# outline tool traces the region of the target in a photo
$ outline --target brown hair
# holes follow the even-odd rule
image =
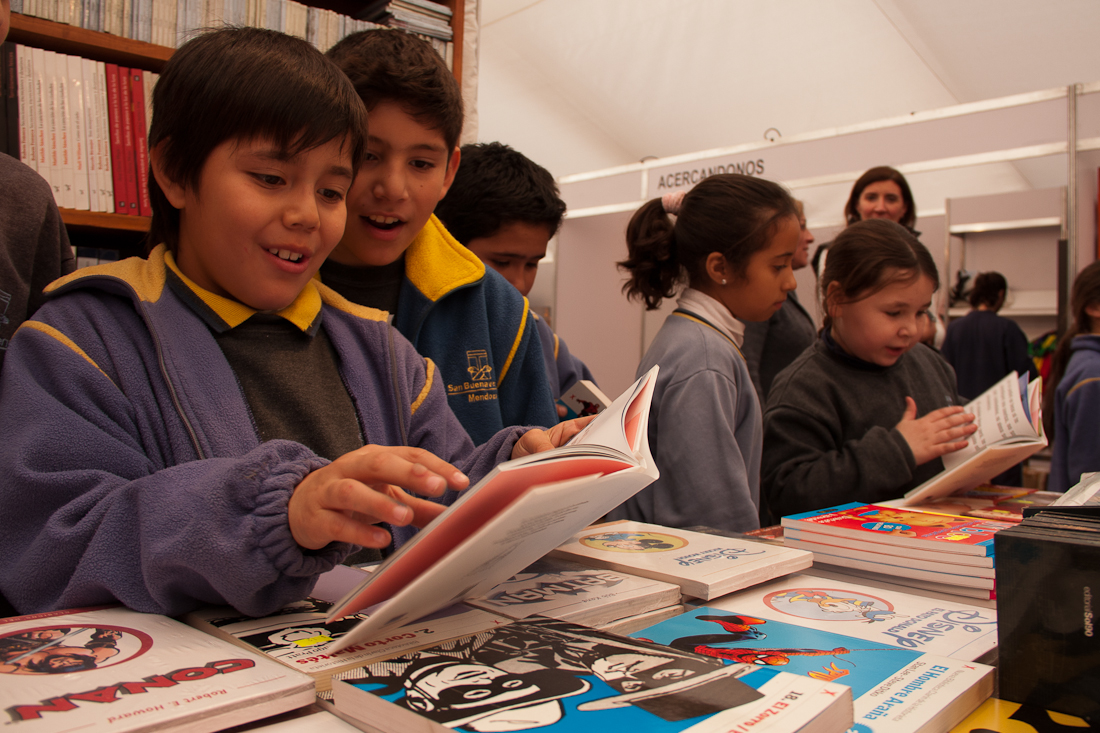
[[[1054,410],[1055,392],[1065,373],[1072,351],[1072,341],[1077,335],[1090,333],[1095,325],[1086,310],[1090,306],[1100,305],[1100,260],[1084,268],[1077,276],[1073,284],[1071,294],[1071,309],[1073,316],[1073,322],[1059,340],[1058,345],[1051,359],[1049,383],[1044,388],[1043,421],[1045,430],[1049,439],[1054,439]]]
[[[708,177],[685,194],[675,221],[671,221],[660,198],[646,202],[631,218],[626,231],[628,258],[617,265],[630,276],[622,290],[628,297],[642,300],[648,310],[657,309],[662,299],[672,297],[680,281],[686,276],[689,283],[699,283],[704,275],[706,258],[713,252],[721,253],[739,276],[743,274],[752,255],[768,246],[780,220],[797,214],[793,201],[788,193],[775,182],[740,174],[721,174]]]
[[[851,224],[839,234],[829,248],[825,267],[818,284],[822,299],[823,325],[826,329],[833,325],[828,306],[862,300],[894,282],[912,282],[924,275],[932,279],[935,289],[939,287],[938,270],[930,253],[909,230],[897,223],[883,219],[873,219]],[[830,285],[835,282],[837,287],[830,298]]]
[[[974,280],[973,288],[968,298],[970,305],[975,308],[983,304],[991,307],[995,306],[1002,292],[1007,291],[1007,282],[1003,275],[994,271],[979,273]]]
[[[149,148],[159,146],[165,172],[172,181],[197,189],[203,168],[211,152],[223,142],[234,139],[269,138],[290,157],[337,139],[342,140],[353,170],[357,170],[365,153],[366,111],[346,77],[310,43],[278,32],[256,28],[224,28],[199,35],[182,45],[167,62],[153,92],[153,114],[149,137]],[[178,245],[180,212],[170,203],[153,176],[149,176],[149,190],[153,212],[148,242],[150,248],[164,242],[174,253]]]
[[[457,145],[461,133],[464,114],[461,92],[457,82],[438,53],[426,42],[401,30],[384,28],[357,32],[345,37],[325,53],[350,79],[369,112],[382,102],[392,102],[422,124],[441,133],[447,146],[448,157]]]
[[[858,204],[863,191],[867,186],[877,182],[888,180],[897,184],[901,192],[906,211],[899,223],[909,230],[913,230],[916,222],[916,209],[912,194],[905,177],[897,170],[888,166],[879,166],[867,170],[854,184],[848,200],[844,209],[846,220],[849,225],[860,221],[860,215],[858,209]]]

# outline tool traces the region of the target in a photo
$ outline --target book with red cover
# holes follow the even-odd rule
[[[140,209],[138,201],[135,144],[135,134],[133,122],[133,103],[130,80],[130,69],[126,67],[118,67],[117,71],[120,102],[120,113],[122,144],[122,157],[123,177],[125,186],[126,214],[131,215],[139,215]]]
[[[825,509],[783,517],[783,527],[860,540],[953,553],[987,556],[993,554],[993,538],[995,533],[1012,525],[1008,523],[990,520],[969,519],[953,515],[913,511],[906,509],[854,502]]]
[[[143,73],[141,69],[130,69],[128,75],[131,91],[132,125],[134,137],[134,144],[136,179],[136,190],[138,205],[138,213],[142,216],[152,216],[152,212],[148,186],[150,173],[148,157],[147,129],[145,116],[146,110]]]
[[[110,156],[114,195],[114,213],[128,214],[128,200],[126,194],[126,182],[124,170],[123,110],[120,86],[119,66],[107,62],[105,66],[110,136]]]

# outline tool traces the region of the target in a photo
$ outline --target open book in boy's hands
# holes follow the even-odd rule
[[[341,648],[464,600],[485,594],[654,481],[658,476],[648,445],[648,418],[658,367],[653,367],[565,446],[501,463],[377,568],[371,576],[332,607],[329,620],[367,609],[369,616],[343,638]]]
[[[1046,446],[1048,442],[1043,432],[1041,411],[1042,381],[1040,377],[1028,383],[1027,376],[1013,372],[964,407],[966,411],[974,414],[977,431],[971,435],[965,448],[942,456],[945,470],[905,494],[902,504],[909,505],[948,494],[960,489],[969,489],[986,482]]]

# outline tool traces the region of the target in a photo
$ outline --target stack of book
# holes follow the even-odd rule
[[[621,520],[587,528],[553,551],[551,556],[593,566],[632,574],[679,585],[684,596],[708,600],[810,567],[814,556],[809,552],[758,541],[714,535],[644,523]]]
[[[891,507],[851,503],[831,508],[783,517],[785,545],[814,552],[814,564],[860,576],[988,601],[996,599],[993,535],[1013,524],[991,520],[984,520]]]
[[[623,633],[626,627],[642,628],[682,612],[680,586],[622,572],[589,567],[575,562],[553,558],[544,558],[493,589],[485,595],[467,600],[469,605],[516,620],[521,620],[535,615]]]
[[[917,510],[1017,523],[1022,521],[1025,509],[1050,505],[1062,497],[1061,493],[1028,488],[984,484],[973,488],[960,490],[946,496],[936,498],[916,504],[908,504],[905,508]]]
[[[387,26],[404,29],[429,41],[450,65],[452,61],[452,50],[453,30],[451,25],[453,12],[450,7],[430,0],[376,0],[367,5],[359,14],[360,18]]]
[[[1100,719],[1100,634],[1096,620],[1100,582],[1100,506],[1046,508],[996,536],[1000,659],[999,698],[1085,718],[1095,725]]]

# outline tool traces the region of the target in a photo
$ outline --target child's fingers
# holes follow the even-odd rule
[[[391,447],[370,445],[341,457],[337,462],[343,475],[369,485],[383,484],[399,486],[410,492],[426,496],[441,496],[449,485],[457,491],[469,485],[469,479],[452,465],[429,452],[422,449],[404,446]]]
[[[910,397],[906,395],[906,407],[901,420],[912,420],[916,418],[917,408],[915,401]]]

